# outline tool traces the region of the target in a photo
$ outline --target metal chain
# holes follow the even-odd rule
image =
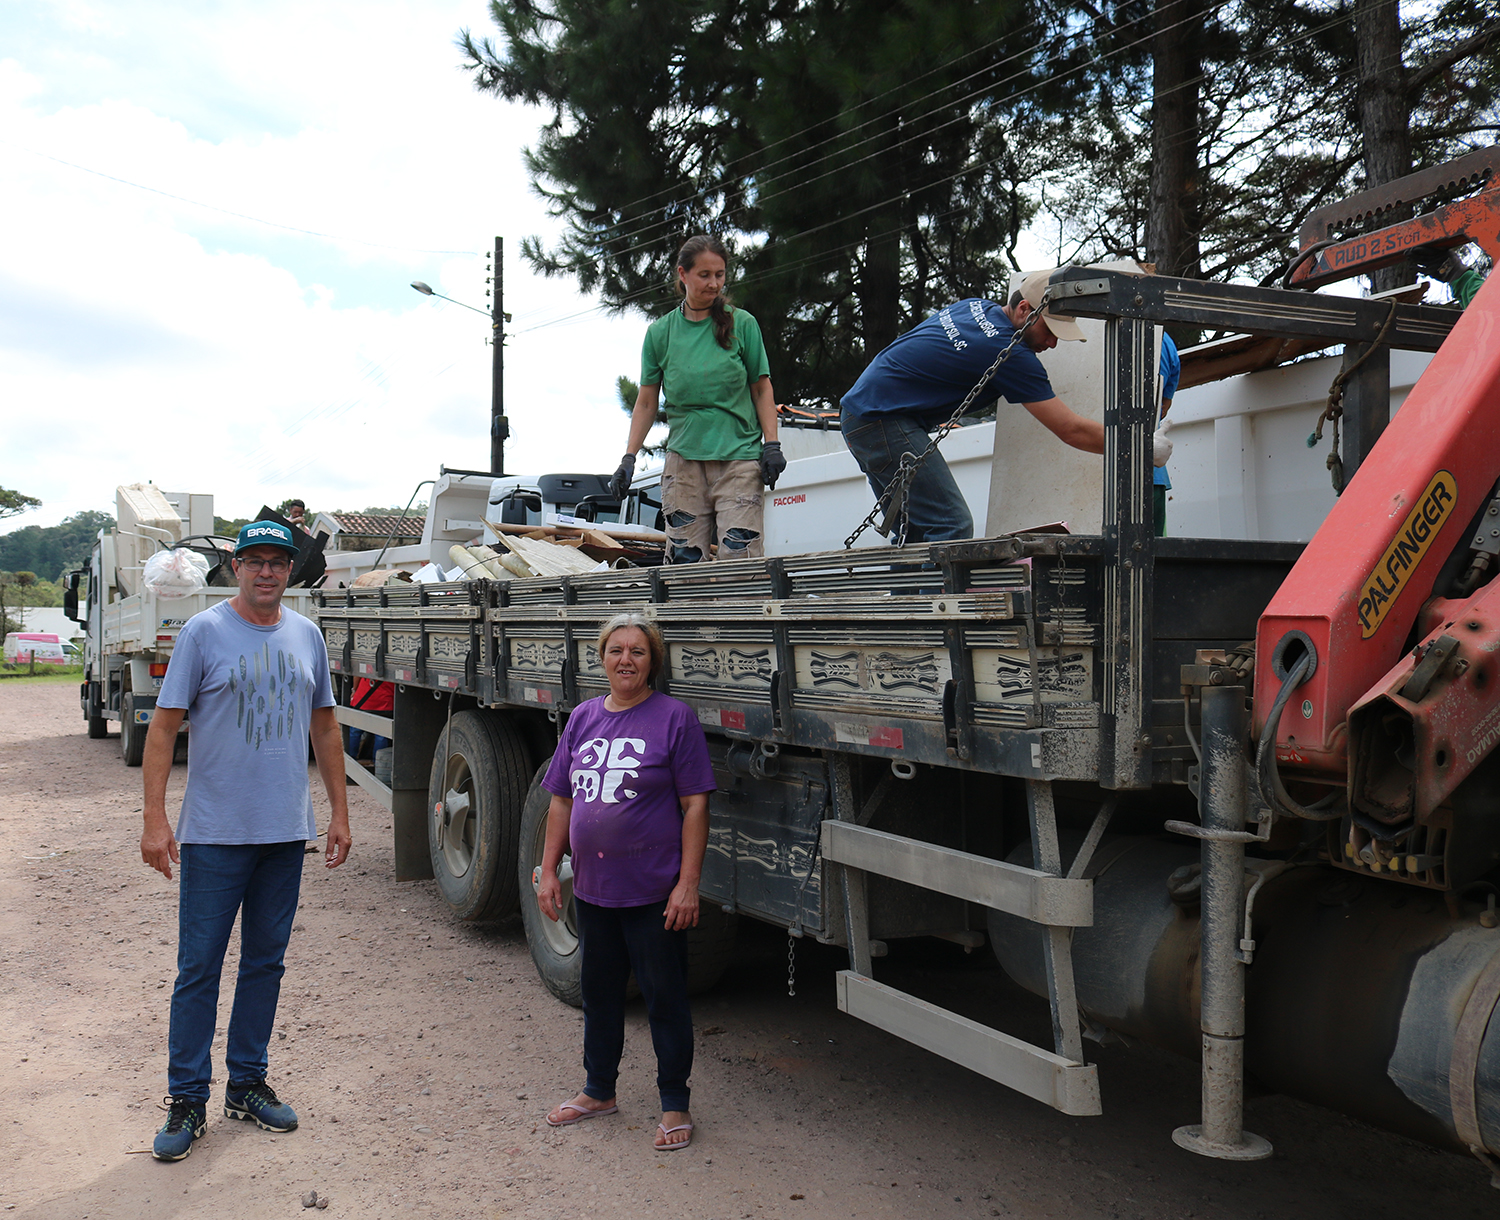
[[[889,536],[892,531],[892,521],[896,523],[895,547],[904,547],[908,525],[907,502],[911,482],[918,470],[946,436],[957,426],[981,392],[1029,329],[1041,315],[1050,297],[1050,287],[1021,326],[1015,329],[1011,338],[953,413],[936,431],[922,455],[903,453],[896,473],[866,517],[845,540],[844,549],[851,549],[860,536],[884,513],[885,518],[880,527],[881,535]]]
[[[795,997],[795,975],[796,971],[795,954],[795,948],[796,938],[789,934],[787,955],[788,969],[788,997]]]
[[[1333,380],[1323,409],[1306,443],[1309,448],[1315,447],[1322,439],[1325,423],[1332,423],[1332,446],[1326,461],[1335,495],[1342,495],[1345,483],[1341,452],[1340,425],[1343,412],[1343,398],[1345,384],[1385,341],[1397,318],[1397,302],[1392,301],[1389,313],[1379,333],[1361,356],[1346,368],[1342,369]]]

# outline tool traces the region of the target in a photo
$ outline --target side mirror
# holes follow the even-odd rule
[[[74,622],[83,623],[83,619],[79,617],[78,610],[79,599],[78,592],[81,573],[78,569],[69,573],[63,595],[63,607],[65,616]]]
[[[539,523],[539,515],[541,511],[541,499],[535,493],[527,494],[518,491],[507,497],[501,504],[500,523],[510,525],[526,525]]]

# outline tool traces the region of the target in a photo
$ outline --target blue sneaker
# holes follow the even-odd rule
[[[280,1101],[269,1084],[263,1079],[238,1085],[230,1084],[226,1090],[224,1112],[228,1118],[255,1122],[261,1129],[279,1133],[294,1130],[298,1124],[297,1114],[290,1106]]]
[[[156,1159],[168,1161],[182,1160],[191,1154],[194,1141],[204,1135],[206,1128],[206,1106],[204,1102],[168,1096],[164,1101],[169,1117],[155,1136],[152,1153]]]

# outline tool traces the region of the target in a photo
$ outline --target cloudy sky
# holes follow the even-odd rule
[[[507,240],[505,303],[514,318],[505,355],[510,471],[612,470],[623,448],[627,420],[616,404],[614,378],[637,373],[643,319],[607,317],[565,283],[531,276],[518,255],[522,236],[555,231],[526,181],[520,154],[546,116],[474,92],[453,41],[460,28],[491,33],[485,0],[168,3],[164,0],[0,0],[0,422],[0,484],[42,498],[44,506],[3,526],[48,525],[84,508],[112,511],[115,485],[148,479],[171,491],[213,492],[220,515],[236,516],[299,494],[315,509],[401,502],[440,466],[487,466],[490,360],[485,317],[412,291],[412,279],[484,309],[487,253],[496,234]]]

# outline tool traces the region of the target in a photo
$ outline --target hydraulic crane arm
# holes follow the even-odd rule
[[[1420,248],[1454,249],[1471,241],[1479,244],[1496,264],[1500,264],[1500,149],[1500,145],[1476,151],[1453,161],[1367,190],[1311,213],[1299,233],[1300,253],[1286,275],[1285,287],[1312,288],[1400,263]],[[1409,219],[1339,240],[1333,235],[1340,230],[1372,220],[1394,210],[1415,205],[1439,193],[1481,186],[1480,192]]]
[[[1465,570],[1479,520],[1492,501],[1500,475],[1500,277],[1491,277],[1469,306],[1401,408],[1377,442],[1261,618],[1257,634],[1256,729],[1258,734],[1286,676],[1310,650],[1316,667],[1291,694],[1275,731],[1276,756],[1285,774],[1343,787],[1348,776],[1349,712],[1408,656],[1413,630],[1431,598]],[[1500,686],[1500,653],[1486,653],[1488,678]],[[1434,631],[1453,616],[1438,612]]]

